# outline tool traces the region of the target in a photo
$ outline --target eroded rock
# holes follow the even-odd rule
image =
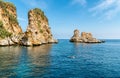
[[[79,30],[75,29],[77,30],[74,30],[74,34],[70,40],[70,42],[75,42],[88,43],[101,43],[105,41],[101,41],[93,37],[94,36],[90,33],[84,32],[81,33],[81,36]]]
[[[44,14],[44,12],[37,8],[30,10],[28,14],[29,23],[27,29],[25,33],[23,33],[21,27],[20,27],[17,19],[16,8],[14,5],[14,4],[8,2],[0,1],[0,44],[1,46],[8,45],[27,45],[25,46],[39,45],[49,43],[57,43],[57,40],[54,39],[52,35],[51,30],[49,26],[47,17]]]
[[[21,33],[22,33],[22,31],[21,27],[20,27],[17,19],[16,8],[12,3],[0,1],[0,45],[13,45],[19,42],[16,37],[15,41],[16,40],[17,40],[16,43],[13,42],[14,40],[12,42],[11,38],[15,36],[13,35],[17,35]]]
[[[23,45],[38,45],[48,43],[55,43],[58,41],[53,38],[53,37],[49,26],[47,17],[44,15],[44,12],[37,8],[34,9],[30,10],[28,14],[29,24],[27,28],[27,31],[25,33],[25,38],[24,36],[22,42],[23,40]]]

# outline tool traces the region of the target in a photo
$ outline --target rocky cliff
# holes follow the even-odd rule
[[[46,43],[55,43],[58,41],[54,39],[53,38],[53,37],[49,26],[47,17],[44,15],[44,12],[37,8],[30,10],[28,14],[29,24],[27,28],[27,32],[26,30],[25,35],[22,40],[23,45],[38,45]]]
[[[17,20],[16,8],[12,3],[0,1],[0,45],[11,45],[16,43],[12,42],[11,37],[11,36],[20,34],[21,32],[22,34],[22,29],[21,29]]]
[[[53,38],[53,37],[49,26],[47,17],[44,14],[44,12],[37,8],[34,9],[29,11],[28,15],[29,23],[27,29],[25,33],[23,33],[21,27],[20,27],[17,19],[16,8],[13,4],[8,2],[4,2],[0,0],[0,45],[15,45],[13,44],[20,45],[38,45],[46,43],[55,43],[58,41],[54,39]]]
[[[75,29],[77,30],[74,30],[74,34],[72,38],[71,37],[70,42],[74,42],[87,43],[101,43],[105,41],[101,41],[93,37],[94,36],[90,33],[84,32],[81,33],[81,36],[79,30]]]

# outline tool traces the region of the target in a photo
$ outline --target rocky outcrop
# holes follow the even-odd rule
[[[12,45],[16,43],[12,42],[11,37],[15,36],[13,35],[17,35],[21,33],[22,33],[22,31],[21,27],[20,27],[18,22],[17,19],[16,8],[12,3],[0,1],[0,45]]]
[[[100,43],[105,42],[100,40],[99,40],[93,37],[91,33],[82,32],[80,36],[80,34],[79,30],[75,29],[77,30],[74,30],[74,34],[72,38],[71,37],[70,42],[74,42],[87,43]]]
[[[44,15],[44,12],[37,8],[34,9],[30,10],[28,14],[29,24],[27,28],[27,32],[26,30],[25,35],[22,39],[23,46],[24,45],[38,45],[46,43],[55,43],[58,41],[53,38],[53,37],[49,26],[47,17]]]
[[[23,33],[21,27],[20,27],[17,19],[16,8],[12,3],[6,2],[0,0],[0,46],[7,45],[26,45],[26,46],[30,45],[30,46],[34,45],[38,45],[46,43],[55,43],[58,41],[53,38],[53,37],[49,26],[47,17],[44,14],[44,12],[37,8],[36,8],[32,10],[30,10],[28,14],[29,24],[25,33]]]

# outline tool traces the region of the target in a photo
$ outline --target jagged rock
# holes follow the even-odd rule
[[[0,46],[2,46],[13,45],[14,44],[9,37],[1,40],[0,41]]]
[[[103,41],[97,40],[95,37],[94,39],[91,33],[82,32],[80,37],[79,33],[80,34],[79,30],[75,29],[77,30],[74,30],[74,34],[70,40],[70,42],[75,42],[88,43],[101,43],[105,41]]]
[[[22,33],[22,30],[18,23],[17,19],[16,8],[13,4],[8,2],[0,1],[0,45],[11,45],[15,44],[12,40],[11,42],[11,37],[12,39],[13,35],[19,35],[17,34]]]
[[[16,44],[21,45],[22,45],[22,38],[24,37],[24,33],[20,33],[20,34],[15,35],[17,34],[15,34],[10,37],[11,41],[15,44],[18,45]]]
[[[53,37],[49,26],[47,17],[44,14],[44,12],[37,8],[36,8],[32,10],[30,10],[28,14],[29,24],[25,33],[23,33],[21,27],[20,27],[18,22],[17,19],[16,8],[12,3],[1,1],[3,0],[0,0],[0,44],[1,46],[8,45],[27,45],[25,46],[31,45],[29,46],[34,45],[38,45],[46,43],[57,43],[57,39],[56,41]]]
[[[77,30],[74,30],[74,34],[71,39],[70,41],[73,42],[82,42],[79,34],[80,33],[79,30],[75,29]]]
[[[22,41],[23,43],[23,45],[38,45],[46,43],[55,43],[58,41],[53,38],[53,37],[49,26],[47,17],[44,15],[44,12],[37,8],[30,10],[28,14],[29,24],[27,28],[27,31],[25,32],[25,36],[24,36]]]

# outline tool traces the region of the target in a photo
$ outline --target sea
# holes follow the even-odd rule
[[[59,39],[59,40],[58,44],[46,44],[39,46],[30,47],[22,46],[16,46],[0,47],[0,78],[111,78],[120,78],[120,40],[108,39],[104,40],[107,42],[103,43],[94,44],[76,43],[72,43],[67,39]]]

